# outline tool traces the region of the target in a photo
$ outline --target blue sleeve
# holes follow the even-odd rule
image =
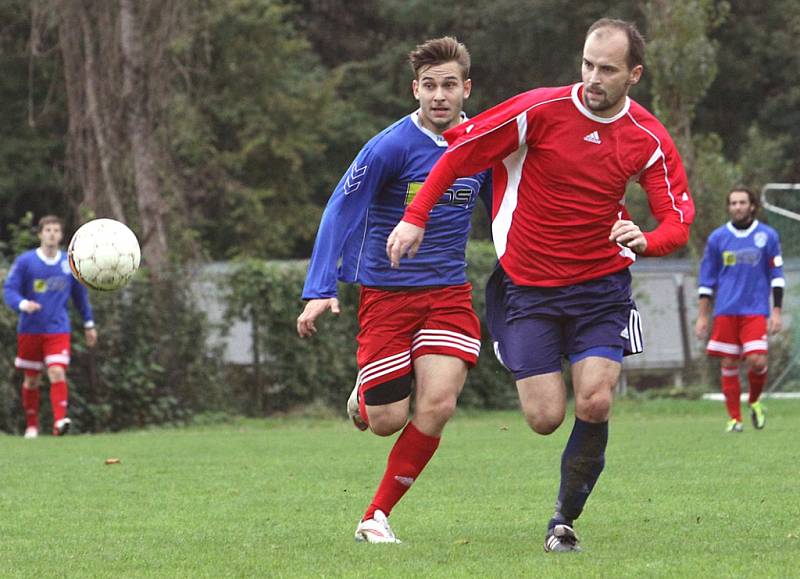
[[[393,175],[390,157],[377,151],[370,141],[359,153],[335,188],[323,213],[310,261],[302,296],[304,300],[337,297],[337,271],[345,244],[352,235],[364,232],[369,207],[376,196]]]
[[[700,296],[713,296],[718,284],[718,280],[721,264],[720,254],[716,244],[716,238],[713,234],[709,238],[704,251],[704,255],[700,264],[700,268],[698,278],[698,292]]]
[[[23,294],[24,289],[25,265],[20,256],[13,263],[9,271],[3,286],[3,295],[5,303],[13,310],[18,313],[20,302],[25,298]]]
[[[771,287],[785,287],[785,279],[783,269],[783,260],[781,250],[780,240],[777,232],[772,231],[769,239],[767,248],[768,252],[770,272]]]
[[[89,299],[87,288],[75,279],[72,279],[71,298],[81,315],[84,322],[84,327],[92,327],[94,324],[93,314]]]

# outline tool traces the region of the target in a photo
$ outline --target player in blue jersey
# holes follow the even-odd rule
[[[38,226],[39,248],[25,252],[16,258],[4,283],[4,300],[9,307],[20,314],[18,326],[18,353],[14,365],[24,372],[22,391],[22,402],[26,417],[25,438],[36,438],[39,432],[40,374],[45,367],[50,384],[50,395],[54,422],[53,434],[59,436],[68,432],[71,422],[67,415],[68,391],[65,372],[70,360],[70,336],[71,328],[67,304],[71,298],[83,318],[87,345],[92,348],[98,340],[87,290],[72,276],[66,253],[59,249],[63,236],[63,224],[58,217],[50,215],[41,218]]]
[[[489,208],[490,177],[487,172],[458,180],[433,208],[428,234],[415,259],[394,270],[384,253],[387,237],[426,178],[432,166],[448,147],[442,133],[466,120],[461,110],[471,91],[469,52],[453,38],[445,37],[419,44],[409,57],[415,75],[411,86],[420,108],[380,132],[363,147],[334,190],[323,214],[302,295],[307,303],[296,324],[301,338],[316,334],[315,320],[328,310],[338,315],[337,281],[361,284],[357,362],[360,370],[348,404],[348,413],[358,427],[386,437],[402,430],[389,455],[384,478],[356,530],[355,540],[373,543],[398,543],[386,518],[434,455],[445,425],[453,413],[469,368],[476,363],[480,348],[480,325],[471,305],[471,288],[465,273],[465,253],[472,211],[480,195]],[[413,381],[415,396],[414,416],[408,421]]]
[[[749,380],[749,406],[754,427],[761,430],[765,425],[766,417],[759,399],[767,377],[768,332],[774,334],[782,329],[781,309],[785,283],[779,236],[775,230],[757,220],[758,200],[753,192],[743,187],[736,187],[727,194],[727,205],[730,221],[712,232],[708,239],[699,272],[699,314],[695,327],[696,336],[701,340],[707,336],[713,299],[714,322],[707,348],[707,355],[721,357],[721,383],[729,416],[727,432],[743,432],[740,406],[739,362],[744,358]],[[770,292],[773,296],[770,309]]]

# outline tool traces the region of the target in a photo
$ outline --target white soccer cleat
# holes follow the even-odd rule
[[[59,420],[54,424],[54,429],[53,434],[56,436],[62,436],[66,434],[69,430],[71,425],[71,419],[67,417]]]
[[[389,525],[387,516],[380,510],[376,510],[373,515],[373,518],[359,522],[355,532],[355,540],[358,542],[375,543],[402,543],[395,536]]]
[[[358,394],[359,386],[358,379],[353,389],[347,402],[347,413],[356,428],[357,428],[361,431],[364,431],[369,427],[364,421],[360,414]]]
[[[28,426],[30,427],[27,427],[24,434],[24,438],[27,439],[34,439],[38,437],[39,431],[37,427],[33,426]]]

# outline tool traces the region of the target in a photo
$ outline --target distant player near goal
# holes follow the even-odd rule
[[[22,391],[22,403],[26,418],[25,438],[37,438],[39,431],[40,381],[41,372],[45,368],[50,384],[50,396],[54,421],[53,434],[59,436],[68,432],[71,422],[67,415],[68,393],[66,370],[70,362],[71,340],[71,327],[68,309],[70,298],[77,307],[83,319],[87,346],[93,347],[97,340],[87,289],[74,278],[71,272],[66,253],[59,249],[63,236],[63,225],[60,218],[50,215],[41,218],[38,225],[39,248],[22,253],[14,262],[4,283],[4,300],[11,309],[20,313],[18,328],[18,353],[14,365],[24,372]]]
[[[700,340],[707,337],[713,300],[713,326],[707,346],[707,355],[721,357],[721,385],[729,416],[726,428],[727,432],[743,432],[740,404],[739,363],[744,358],[749,382],[749,404],[753,426],[757,429],[764,428],[766,421],[765,411],[759,399],[767,379],[768,359],[768,333],[777,334],[782,328],[781,310],[785,283],[779,235],[774,229],[756,219],[759,204],[757,196],[746,187],[734,187],[726,197],[730,221],[713,231],[707,242],[699,273],[699,312],[694,331]],[[770,292],[772,296],[772,308],[770,308]]]
[[[396,266],[404,254],[412,258],[424,236],[430,207],[456,177],[493,167],[492,232],[500,264],[487,286],[487,321],[500,357],[515,377],[523,413],[534,432],[550,435],[563,422],[568,402],[562,374],[562,359],[569,360],[575,399],[575,423],[562,457],[560,486],[554,514],[548,524],[543,548],[550,553],[580,550],[573,526],[603,469],[613,391],[620,374],[623,355],[643,351],[639,316],[632,298],[630,267],[637,255],[662,256],[686,244],[694,211],[682,162],[668,132],[654,116],[628,97],[629,89],[639,81],[643,71],[644,41],[634,25],[627,22],[602,18],[588,29],[583,51],[582,82],[563,87],[533,89],[480,114],[452,131],[449,147],[391,235],[386,250]],[[628,217],[623,203],[627,184],[635,179],[642,185],[659,226],[645,233]]]
[[[386,238],[448,145],[441,133],[464,122],[463,101],[470,96],[470,58],[466,48],[451,37],[428,40],[409,54],[414,76],[411,89],[421,108],[384,129],[364,146],[335,189],[324,212],[310,263],[302,298],[308,301],[297,321],[298,334],[304,338],[316,333],[315,320],[328,309],[338,315],[337,280],[361,284],[357,362],[360,370],[348,404],[348,413],[358,427],[386,437],[402,430],[389,455],[385,473],[376,493],[356,529],[355,540],[371,543],[399,543],[388,523],[389,513],[415,481],[437,449],[444,426],[453,413],[469,368],[476,364],[480,348],[480,323],[472,308],[471,286],[465,275],[465,253],[472,211],[479,196],[490,195],[489,175],[482,171],[459,180],[438,198],[431,219],[431,235],[421,247],[418,260],[400,269],[392,269],[385,253]],[[414,417],[408,421],[413,380],[415,387]]]

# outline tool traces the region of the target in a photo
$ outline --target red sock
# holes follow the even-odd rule
[[[762,392],[766,382],[768,369],[765,367],[759,372],[752,370],[748,372],[749,390],[749,403],[752,404],[758,400]]]
[[[68,390],[66,381],[60,381],[51,383],[50,390],[50,396],[52,408],[54,423],[66,417],[67,412]]]
[[[26,421],[26,427],[34,427],[38,428],[39,424],[40,392],[39,388],[30,389],[23,387],[22,390],[22,405],[25,413]]]
[[[731,418],[741,422],[740,399],[740,394],[741,390],[739,378],[739,372],[738,367],[726,367],[722,366],[721,375],[722,391],[724,395],[728,413]]]
[[[409,422],[395,443],[388,457],[387,469],[375,495],[364,516],[364,520],[371,518],[376,510],[381,510],[388,516],[392,509],[408,490],[424,468],[435,452],[439,444],[440,438],[429,436],[421,432],[414,426],[413,422]]]
[[[363,390],[360,390],[358,398],[359,406],[359,414],[361,418],[368,427],[369,425],[369,420],[364,399]]]

